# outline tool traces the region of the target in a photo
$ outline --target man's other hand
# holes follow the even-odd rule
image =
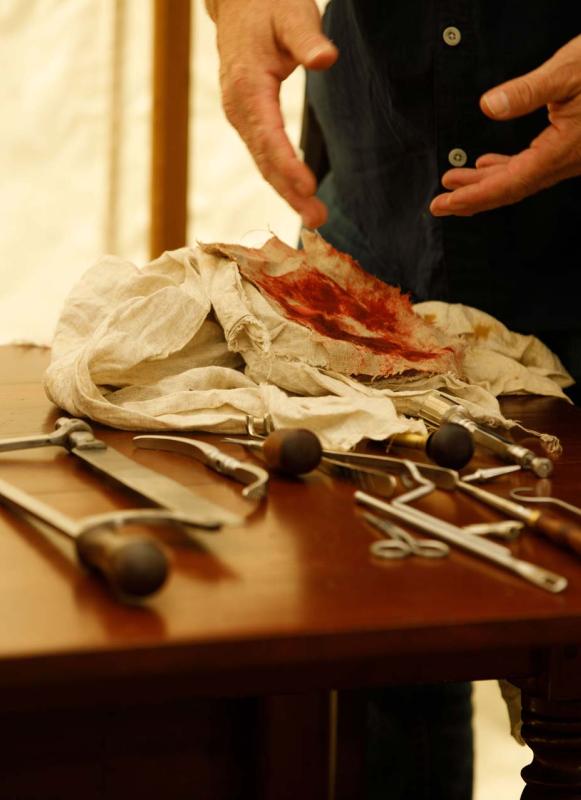
[[[469,216],[479,212],[515,203],[529,196],[568,178],[581,175],[581,35],[564,46],[551,58],[537,69],[494,88],[483,95],[480,102],[481,110],[492,119],[502,121],[522,116],[547,105],[549,125],[531,143],[529,147],[516,155],[487,154],[478,158],[474,168],[457,168],[447,171],[442,178],[442,185],[451,191],[435,196],[429,209],[436,216]]]

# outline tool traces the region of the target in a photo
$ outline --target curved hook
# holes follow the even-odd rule
[[[557,498],[546,496],[541,496],[531,495],[534,489],[527,487],[520,487],[511,490],[510,494],[513,498],[526,503],[536,503],[556,506],[563,509],[576,516],[581,517],[581,508]]]

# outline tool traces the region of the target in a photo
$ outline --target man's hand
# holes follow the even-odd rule
[[[216,23],[223,107],[227,117],[243,139],[263,176],[274,188],[302,217],[306,227],[317,227],[323,224],[327,215],[326,206],[315,197],[316,181],[312,172],[298,157],[286,134],[279,101],[280,84],[300,65],[310,69],[326,69],[335,62],[339,51],[322,33],[320,16],[315,0],[207,0],[208,8]]]
[[[480,102],[481,110],[494,120],[507,120],[524,115],[547,105],[549,124],[526,150],[512,156],[493,154],[484,155],[477,159],[475,169],[458,168],[447,171],[442,178],[443,186],[452,191],[436,196],[429,209],[436,216],[468,216],[483,211],[511,204],[570,177],[581,175],[581,35],[563,47],[550,59],[537,69],[523,76],[507,82],[485,93]]]

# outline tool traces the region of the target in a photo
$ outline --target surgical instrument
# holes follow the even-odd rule
[[[358,483],[363,487],[387,497],[392,495],[395,490],[396,484],[394,477],[379,469],[368,466],[348,463],[328,457],[320,457],[323,451],[320,447],[320,443],[312,443],[309,436],[298,439],[295,429],[279,429],[277,432],[278,444],[282,452],[286,447],[290,450],[297,449],[305,439],[313,451],[312,462],[308,461],[306,465],[311,468],[317,468],[328,474],[348,479]],[[270,419],[268,415],[261,423],[261,427],[270,431],[266,436],[256,433],[256,423],[254,418],[248,417],[246,421],[248,433],[253,439],[226,438],[224,441],[262,449],[269,442],[273,440],[274,434],[270,427]],[[293,468],[289,470],[288,463],[284,464],[288,468],[282,469],[280,453],[273,456],[274,466],[290,475],[303,474],[302,469],[305,465],[304,460],[299,461],[301,469],[300,473],[296,473],[296,457],[292,464]]]
[[[385,497],[391,497],[395,491],[397,482],[394,476],[383,471],[369,467],[349,465],[329,458],[322,458],[318,468],[321,471],[334,477],[344,478],[358,484],[363,489],[372,493]]]
[[[570,521],[564,520],[549,512],[530,509],[516,502],[486,491],[472,484],[458,480],[457,486],[463,492],[510,516],[522,521],[529,527],[541,533],[554,542],[581,554],[581,527]]]
[[[392,446],[410,447],[423,450],[430,459],[440,466],[456,469],[461,469],[470,461],[474,453],[474,443],[472,435],[467,429],[455,423],[445,423],[429,434],[409,433],[395,434],[388,439],[388,449]]]
[[[510,493],[511,497],[526,503],[533,503],[551,505],[562,509],[576,516],[581,517],[581,508],[560,499],[549,496],[538,496],[529,494],[535,491],[527,486],[513,489]]]
[[[275,428],[270,414],[268,413],[261,417],[255,417],[248,414],[245,417],[245,421],[246,433],[253,438],[264,438],[269,434],[273,432]]]
[[[222,441],[229,443],[238,444],[260,450],[268,466],[290,476],[297,476],[305,474],[316,468],[320,462],[323,451],[318,437],[310,430],[301,428],[293,429],[280,428],[267,435],[264,439],[249,439],[226,437]]]
[[[445,422],[428,436],[425,449],[426,455],[438,465],[454,469],[461,469],[471,460],[474,453],[474,440],[471,432],[464,427],[454,422]]]
[[[561,592],[567,587],[567,581],[564,577],[517,558],[505,547],[484,539],[468,534],[456,526],[438,519],[416,509],[395,506],[358,490],[354,496],[357,502],[369,508],[380,511],[397,520],[411,525],[450,544],[454,544],[463,549],[487,559],[519,575],[535,585],[553,593]]]
[[[480,536],[484,536],[493,535],[508,541],[514,541],[519,535],[524,527],[524,523],[516,520],[502,520],[502,521],[479,523],[475,523],[462,526],[462,530],[473,535]]]
[[[488,481],[494,478],[519,471],[523,468],[519,465],[508,465],[500,467],[480,468],[469,474],[461,477],[462,481],[466,483],[479,483]]]
[[[414,462],[405,462],[414,465],[424,477],[429,477],[437,487],[447,490],[456,488],[505,514],[522,522],[541,533],[554,542],[581,554],[581,527],[572,522],[563,520],[553,514],[527,508],[513,500],[507,499],[474,485],[474,482],[465,482],[456,471],[443,468],[433,468],[429,476],[424,469],[425,465]],[[401,496],[398,501],[402,500]]]
[[[341,463],[351,467],[362,467],[376,469],[400,475],[406,472],[405,460],[391,456],[370,454],[353,451],[340,451],[320,448],[320,459],[329,459],[336,463]],[[439,488],[454,488],[455,484],[454,471],[431,464],[417,464],[418,469],[428,478],[433,478]],[[225,437],[223,441],[257,449],[261,449],[266,440],[258,439]],[[293,429],[277,429],[271,436],[275,433],[280,435],[278,442],[289,442],[289,446],[295,443],[290,435]],[[316,464],[312,468],[316,468]]]
[[[353,451],[346,452],[325,449],[321,452],[324,459],[330,458],[335,461],[356,467],[368,467],[381,470],[404,477],[408,472],[405,459],[384,455],[367,454]],[[438,488],[445,488],[450,489],[454,488],[456,472],[446,468],[430,464],[409,462],[414,463],[423,476],[437,484]]]
[[[74,541],[78,557],[83,565],[103,576],[114,590],[124,596],[143,597],[152,594],[161,588],[168,575],[169,565],[165,551],[154,538],[143,536],[124,536],[114,531],[121,526],[128,524],[173,524],[187,522],[187,517],[171,511],[157,509],[125,510],[91,516],[76,521],[0,478],[0,502],[15,510],[33,518]]]
[[[268,472],[262,468],[250,463],[240,461],[224,453],[216,447],[200,440],[168,435],[140,435],[133,438],[133,442],[140,448],[155,450],[162,450],[178,453],[192,457],[219,473],[230,477],[245,485],[242,494],[245,498],[253,500],[263,499],[267,494],[269,476]]]
[[[181,484],[130,459],[94,436],[92,429],[87,423],[79,419],[62,417],[57,420],[55,430],[50,433],[33,436],[0,440],[0,452],[12,451],[53,445],[62,447],[99,472],[137,493],[159,506],[188,514],[192,525],[203,528],[215,528],[225,524],[237,525],[243,523],[241,517],[195,493]]]
[[[370,545],[370,554],[383,559],[399,559],[414,555],[424,558],[440,558],[449,555],[450,549],[446,543],[435,539],[418,539],[396,524],[377,515],[365,511],[362,515],[367,522],[382,533],[385,538]]]
[[[472,419],[467,411],[462,405],[449,400],[441,396],[428,395],[417,413],[423,418],[433,424],[440,424],[444,422],[452,422],[462,426],[473,435],[474,442],[492,451],[504,459],[520,465],[524,469],[529,470],[541,478],[547,477],[553,473],[553,463],[549,458],[536,455],[533,451],[513,442],[496,432]]]
[[[404,486],[408,489],[418,484],[412,491],[398,497],[394,500],[394,504],[406,504],[438,488],[449,490],[459,485],[459,475],[455,471],[402,459],[380,456],[371,458],[378,458],[387,468],[397,472]],[[516,538],[523,528],[523,522],[514,520],[504,520],[502,521],[479,523],[463,527],[462,530],[482,536],[493,535],[509,540]],[[502,473],[506,468],[501,467],[478,471],[479,481],[495,477],[498,472]],[[368,492],[373,493],[369,487]],[[323,461],[328,460],[324,456]]]

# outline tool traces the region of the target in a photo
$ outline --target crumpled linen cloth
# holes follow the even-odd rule
[[[473,308],[436,302],[417,304],[413,310],[433,326],[443,342],[455,342],[463,352],[459,370],[354,376],[334,369],[337,352],[345,364],[345,344],[285,317],[267,295],[243,275],[235,260],[225,257],[212,245],[170,251],[141,268],[117,257],[104,257],[84,274],[65,302],[55,333],[51,361],[43,382],[50,400],[74,416],[84,416],[113,427],[132,430],[192,430],[239,433],[246,430],[246,415],[259,418],[269,414],[276,427],[301,425],[317,432],[326,448],[348,449],[365,437],[380,441],[397,432],[426,430],[423,422],[413,417],[428,392],[441,390],[459,399],[478,417],[510,425],[500,414],[496,395],[521,392],[558,396],[573,382],[558,360],[538,339],[510,332],[495,319]],[[321,238],[305,240],[305,258],[316,261]],[[361,367],[361,349],[353,343],[354,363]]]

